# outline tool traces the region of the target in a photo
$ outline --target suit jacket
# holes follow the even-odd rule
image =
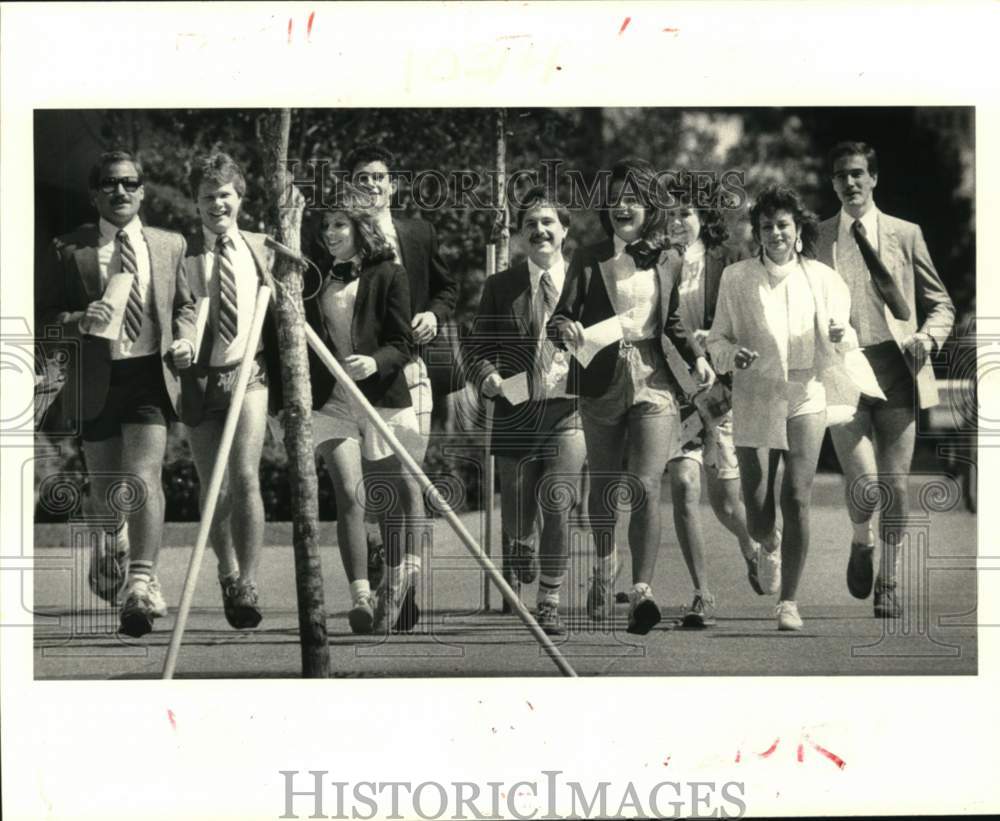
[[[439,328],[450,318],[455,307],[458,294],[458,284],[449,271],[439,252],[436,233],[431,223],[418,219],[394,217],[392,221],[397,234],[401,257],[400,263],[408,274],[412,316],[425,311],[432,311],[437,318]]]
[[[104,292],[98,261],[99,227],[95,224],[84,224],[74,231],[53,240],[36,269],[35,280],[36,336],[41,339],[61,336],[77,343],[69,345],[65,384],[63,391],[65,413],[70,419],[89,420],[96,418],[104,408],[110,382],[111,362],[111,344],[109,340],[80,333],[78,320],[70,318],[74,312],[85,310],[89,303],[100,299]],[[159,350],[165,385],[174,408],[178,410],[180,389],[178,373],[166,352],[175,339],[185,339],[194,344],[195,328],[194,319],[195,309],[183,268],[185,241],[181,235],[143,225],[142,232],[149,253],[153,318],[159,328],[160,342]]]
[[[376,360],[377,371],[369,377],[356,383],[369,401],[376,407],[397,408],[409,407],[412,403],[403,368],[412,356],[411,312],[407,273],[402,267],[392,262],[384,261],[364,268],[360,274],[351,327],[352,343],[356,354],[372,356]],[[310,376],[314,411],[322,408],[329,398],[337,380],[310,348],[309,353]],[[332,353],[336,353],[319,305],[322,287],[317,295],[305,303],[306,319]]]
[[[609,238],[598,243],[577,250],[569,267],[561,297],[547,328],[549,337],[556,345],[561,345],[559,330],[563,323],[577,320],[586,328],[615,315],[600,269],[600,264],[611,259],[614,253],[613,240]],[[688,366],[692,366],[697,357],[705,355],[702,346],[685,330],[679,314],[677,287],[680,278],[682,259],[675,249],[663,251],[656,267],[661,305],[661,316],[664,320],[660,340],[664,355],[669,357],[671,347],[677,351]],[[571,358],[567,387],[567,392],[585,396],[601,396],[611,382],[618,356],[617,346],[611,345],[599,352],[585,369],[575,357]],[[670,378],[678,395],[684,394],[671,372]]]
[[[274,255],[265,243],[265,235],[246,231],[239,232],[247,244],[255,264],[260,282],[271,289],[272,297],[262,331],[263,348],[268,384],[270,413],[276,413],[282,406],[281,370],[274,308],[275,284],[270,270]],[[181,373],[181,398],[179,416],[185,424],[193,426],[199,424],[203,415],[204,396],[207,382],[207,370],[197,364]],[[184,259],[186,281],[191,285],[199,284],[201,293],[208,293],[206,285],[207,273],[204,269],[205,240],[203,232],[200,228],[189,241]],[[206,324],[200,347],[195,353],[195,361],[210,356],[214,340],[214,335],[210,324]]]
[[[529,389],[533,391],[537,375],[535,365],[539,346],[538,329],[533,328],[531,280],[527,260],[486,279],[479,310],[464,348],[468,378],[478,389],[486,377],[492,373],[497,373],[504,379],[526,371],[528,375]],[[494,403],[494,429],[509,430],[524,426],[526,413],[523,406],[514,406],[500,395]],[[548,404],[562,401],[568,413],[575,401],[555,399]],[[513,422],[516,415],[518,423]]]
[[[706,250],[705,257],[705,299],[703,323],[701,327],[706,330],[710,329],[714,320],[722,274],[725,268],[741,259],[740,253],[735,249],[725,245],[719,245]]]
[[[934,266],[919,226],[880,212],[878,216],[878,251],[880,258],[894,278],[910,308],[910,318],[905,321],[895,319],[887,307],[884,308],[885,318],[892,336],[900,347],[907,336],[918,331],[928,334],[934,341],[935,350],[939,350],[951,331],[955,315],[954,306]],[[904,355],[904,359],[913,372],[921,409],[938,405],[939,398],[932,366],[929,360],[918,370],[914,369],[910,356]],[[840,213],[820,224],[817,252],[818,259],[831,267],[836,268],[836,251]]]

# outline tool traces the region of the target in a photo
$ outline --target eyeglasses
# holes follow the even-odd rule
[[[388,174],[384,172],[362,172],[354,175],[354,182],[361,184],[381,183],[386,180]]]
[[[104,194],[111,194],[115,192],[120,184],[127,193],[135,193],[143,184],[142,179],[133,177],[108,177],[100,180],[98,187]]]

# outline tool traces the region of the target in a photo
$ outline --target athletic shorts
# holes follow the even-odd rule
[[[208,376],[205,390],[203,410],[203,419],[224,419],[229,409],[241,365],[238,361],[231,365],[217,367],[193,366],[202,369]],[[268,382],[263,353],[258,353],[253,363],[246,389],[247,393],[256,390],[267,390]]]
[[[580,396],[580,413],[586,421],[601,425],[616,425],[628,418],[654,416],[677,416],[679,412],[666,362],[657,340],[643,340],[630,344],[621,344],[614,372],[609,385],[601,397]]]
[[[859,409],[890,408],[906,408],[913,409],[915,405],[916,391],[914,379],[901,350],[893,339],[884,342],[864,347],[862,351],[869,362],[886,399],[883,400],[862,396],[859,402]]]
[[[177,419],[164,383],[162,367],[159,354],[113,361],[111,365],[110,382],[104,407],[97,417],[82,422],[82,437],[84,441],[104,441],[121,435],[123,424],[164,426]]]
[[[713,471],[720,480],[739,479],[739,470],[733,434],[733,420],[732,411],[729,411],[716,426],[707,430],[703,427],[697,436],[690,441],[681,445],[668,460],[690,459]]]

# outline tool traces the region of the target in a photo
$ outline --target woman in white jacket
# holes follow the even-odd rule
[[[796,605],[796,593],[808,549],[811,490],[827,419],[827,399],[823,377],[839,363],[838,352],[856,346],[856,338],[849,324],[851,294],[837,272],[812,258],[818,223],[792,188],[774,184],[763,191],[751,210],[751,225],[762,250],[760,256],[730,265],[723,272],[715,317],[707,344],[715,369],[721,373],[734,371],[733,400],[734,435],[750,535],[761,544],[759,576],[764,589],[775,589],[780,576],[780,598],[776,611],[779,630],[799,630],[804,626]],[[779,461],[784,459],[785,469],[779,495],[783,528],[776,525],[775,484]]]

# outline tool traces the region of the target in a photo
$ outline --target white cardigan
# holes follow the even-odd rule
[[[707,342],[713,366],[720,373],[734,371],[733,390],[734,441],[737,446],[788,449],[787,424],[789,390],[787,356],[788,350],[787,329],[780,339],[765,320],[764,305],[770,287],[768,271],[758,257],[741,261],[727,267],[722,276],[714,321]],[[850,325],[850,293],[842,278],[831,268],[815,260],[799,258],[814,296],[816,337],[814,367],[815,376],[827,383],[826,371],[840,361],[837,354],[857,347],[857,337]],[[735,353],[742,347],[755,351],[760,355],[747,370],[734,370]],[[843,340],[835,345],[829,341],[827,330],[831,317],[846,328]]]

